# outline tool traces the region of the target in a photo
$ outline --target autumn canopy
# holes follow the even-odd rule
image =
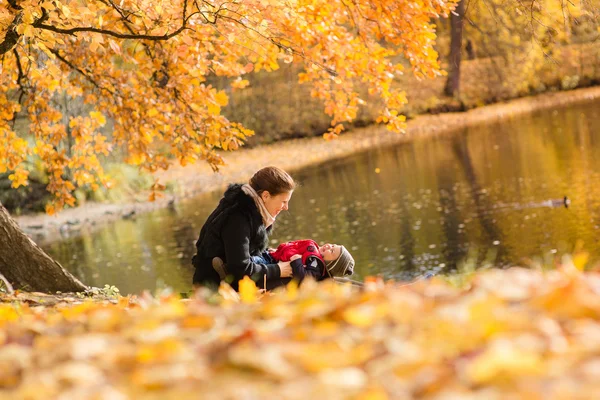
[[[434,18],[447,14],[454,4],[452,0],[432,0],[399,2],[392,0],[247,0],[241,1],[151,0],[0,0],[0,142],[0,172],[9,172],[14,187],[28,183],[27,161],[39,160],[49,176],[48,189],[56,196],[47,210],[51,212],[75,201],[72,193],[76,186],[88,186],[93,189],[107,181],[100,162],[100,156],[119,149],[126,161],[151,171],[167,167],[173,158],[183,164],[204,160],[215,168],[222,162],[215,149],[234,150],[253,132],[220,114],[228,102],[227,91],[243,89],[249,83],[243,76],[253,72],[276,70],[280,63],[304,63],[299,80],[313,85],[313,96],[321,99],[333,122],[327,136],[341,133],[343,122],[352,120],[363,101],[357,94],[356,84],[360,82],[383,101],[380,120],[393,130],[403,129],[403,118],[397,111],[406,101],[403,91],[392,86],[393,77],[402,72],[401,60],[408,61],[418,76],[434,76],[441,73],[437,54],[433,47],[435,36]],[[87,109],[77,115],[67,115],[60,106],[59,96],[82,100]],[[230,76],[230,87],[220,91],[210,84],[210,76]],[[17,119],[26,120],[25,128],[14,127]]]

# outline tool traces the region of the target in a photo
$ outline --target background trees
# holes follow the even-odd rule
[[[488,78],[483,76],[476,78],[489,85],[491,81],[504,81],[508,86],[512,86],[518,94],[545,90],[549,81],[544,81],[545,72],[550,69],[556,69],[565,63],[560,54],[568,50],[571,44],[593,43],[598,37],[598,12],[600,4],[595,0],[588,0],[577,2],[566,2],[559,0],[524,1],[516,0],[462,0],[452,13],[448,26],[443,28],[442,36],[450,37],[448,63],[449,74],[445,90],[446,95],[458,96],[461,54],[464,59],[473,59],[486,60],[493,67],[486,71]],[[571,88],[578,85],[574,82],[565,82],[564,88]]]

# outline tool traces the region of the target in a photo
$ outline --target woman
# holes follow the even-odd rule
[[[217,207],[206,220],[196,244],[197,254],[193,257],[192,262],[196,270],[193,279],[194,285],[217,286],[220,281],[219,273],[213,267],[213,260],[218,263],[222,260],[227,266],[227,270],[230,275],[232,287],[237,290],[238,281],[248,276],[256,282],[259,287],[263,287],[266,278],[268,290],[286,283],[292,275],[292,269],[289,262],[270,263],[256,262],[268,247],[268,236],[272,230],[275,219],[281,211],[286,210],[296,184],[289,174],[277,167],[265,167],[254,174],[247,185],[232,184],[225,192]]]

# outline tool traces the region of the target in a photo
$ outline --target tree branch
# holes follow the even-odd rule
[[[201,134],[203,136],[205,136],[205,134],[201,133],[202,131],[200,127],[200,124],[195,120],[194,115],[196,115],[196,111],[193,110],[188,102],[184,99],[183,98],[177,88],[172,89],[174,90],[175,99],[179,101],[190,111],[189,115],[193,125],[197,132]]]
[[[84,71],[78,67],[73,64],[61,55],[58,50],[50,49],[51,52],[61,61],[74,70],[80,74],[87,80],[100,90],[106,91],[114,96],[115,94],[113,91],[100,85],[91,77]]]
[[[22,17],[22,11],[16,14],[11,23],[8,27],[3,41],[0,44],[0,55],[4,54],[8,52],[15,46],[19,39],[21,35],[16,32],[16,27],[20,24]]]
[[[13,52],[15,56],[18,70],[18,74],[17,81],[18,85],[22,87],[22,80],[24,77],[24,75],[20,60],[20,57],[16,49],[13,49]]]
[[[188,0],[184,0],[182,25],[176,30],[170,33],[162,35],[132,34],[128,34],[116,32],[110,30],[93,27],[78,27],[66,29],[57,27],[51,25],[43,24],[41,20],[36,21],[32,26],[36,28],[43,29],[58,33],[70,35],[74,35],[80,32],[92,32],[115,37],[121,39],[135,39],[159,41],[166,41],[179,34],[186,29],[189,18],[195,14],[192,14],[186,18],[185,15],[187,11],[187,4]]]
[[[21,63],[20,57],[16,48],[15,49],[14,47],[13,52],[15,56],[18,70],[17,84],[19,85],[20,89],[20,93],[18,101],[20,105],[25,94],[25,88],[23,85],[23,80],[25,76]],[[16,113],[14,119],[16,120]]]
[[[168,34],[162,35],[129,34],[121,33],[103,29],[92,27],[79,27],[67,29],[60,28],[49,25],[36,23],[32,25],[36,28],[43,29],[58,33],[72,35],[81,32],[92,32],[123,39],[132,39],[153,40],[157,41],[168,40],[182,32],[185,28],[185,21],[182,26],[175,31]]]
[[[125,11],[118,6],[111,0],[99,0],[104,4],[111,7],[121,15],[122,22],[125,27],[131,34],[135,34],[135,32],[131,26],[130,27],[131,22],[128,18],[132,15],[135,15],[135,13],[131,11]],[[147,55],[152,58],[154,58],[147,44],[140,42],[143,46]],[[127,15],[124,13],[127,12]]]
[[[16,10],[22,10],[22,8],[21,6],[17,4],[17,0],[7,0],[7,1],[12,8]]]
[[[217,14],[221,11],[221,7],[215,12],[213,12],[214,20],[212,21],[207,18],[202,11],[198,10],[199,13],[204,17],[206,22],[215,25],[219,18],[230,21],[234,23],[242,26],[245,30],[253,32],[267,41],[284,51],[289,52],[303,59],[304,60],[313,64],[324,70],[332,76],[337,76],[338,74],[335,70],[321,63],[308,58],[303,52],[298,50],[291,46],[286,45],[280,42],[272,36],[268,36],[262,33],[257,29],[245,23],[241,20],[225,15]],[[225,9],[230,12],[239,15],[241,14],[229,9]],[[195,0],[194,2],[197,8],[200,7]]]
[[[129,19],[130,16],[135,14],[134,12],[126,10],[125,11],[114,3],[112,0],[100,0],[102,3],[113,8],[114,10],[118,12],[122,19],[127,22],[131,22]]]

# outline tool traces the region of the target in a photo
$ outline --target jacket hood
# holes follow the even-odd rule
[[[223,197],[228,201],[234,201],[240,194],[244,194],[245,195],[242,190],[242,184],[234,183],[236,184],[230,184],[227,188],[225,192]]]
[[[253,199],[242,191],[242,184],[235,184],[230,184],[227,189],[224,193],[223,198],[225,202],[238,205],[244,209],[252,210],[256,210],[257,214],[259,211]]]

